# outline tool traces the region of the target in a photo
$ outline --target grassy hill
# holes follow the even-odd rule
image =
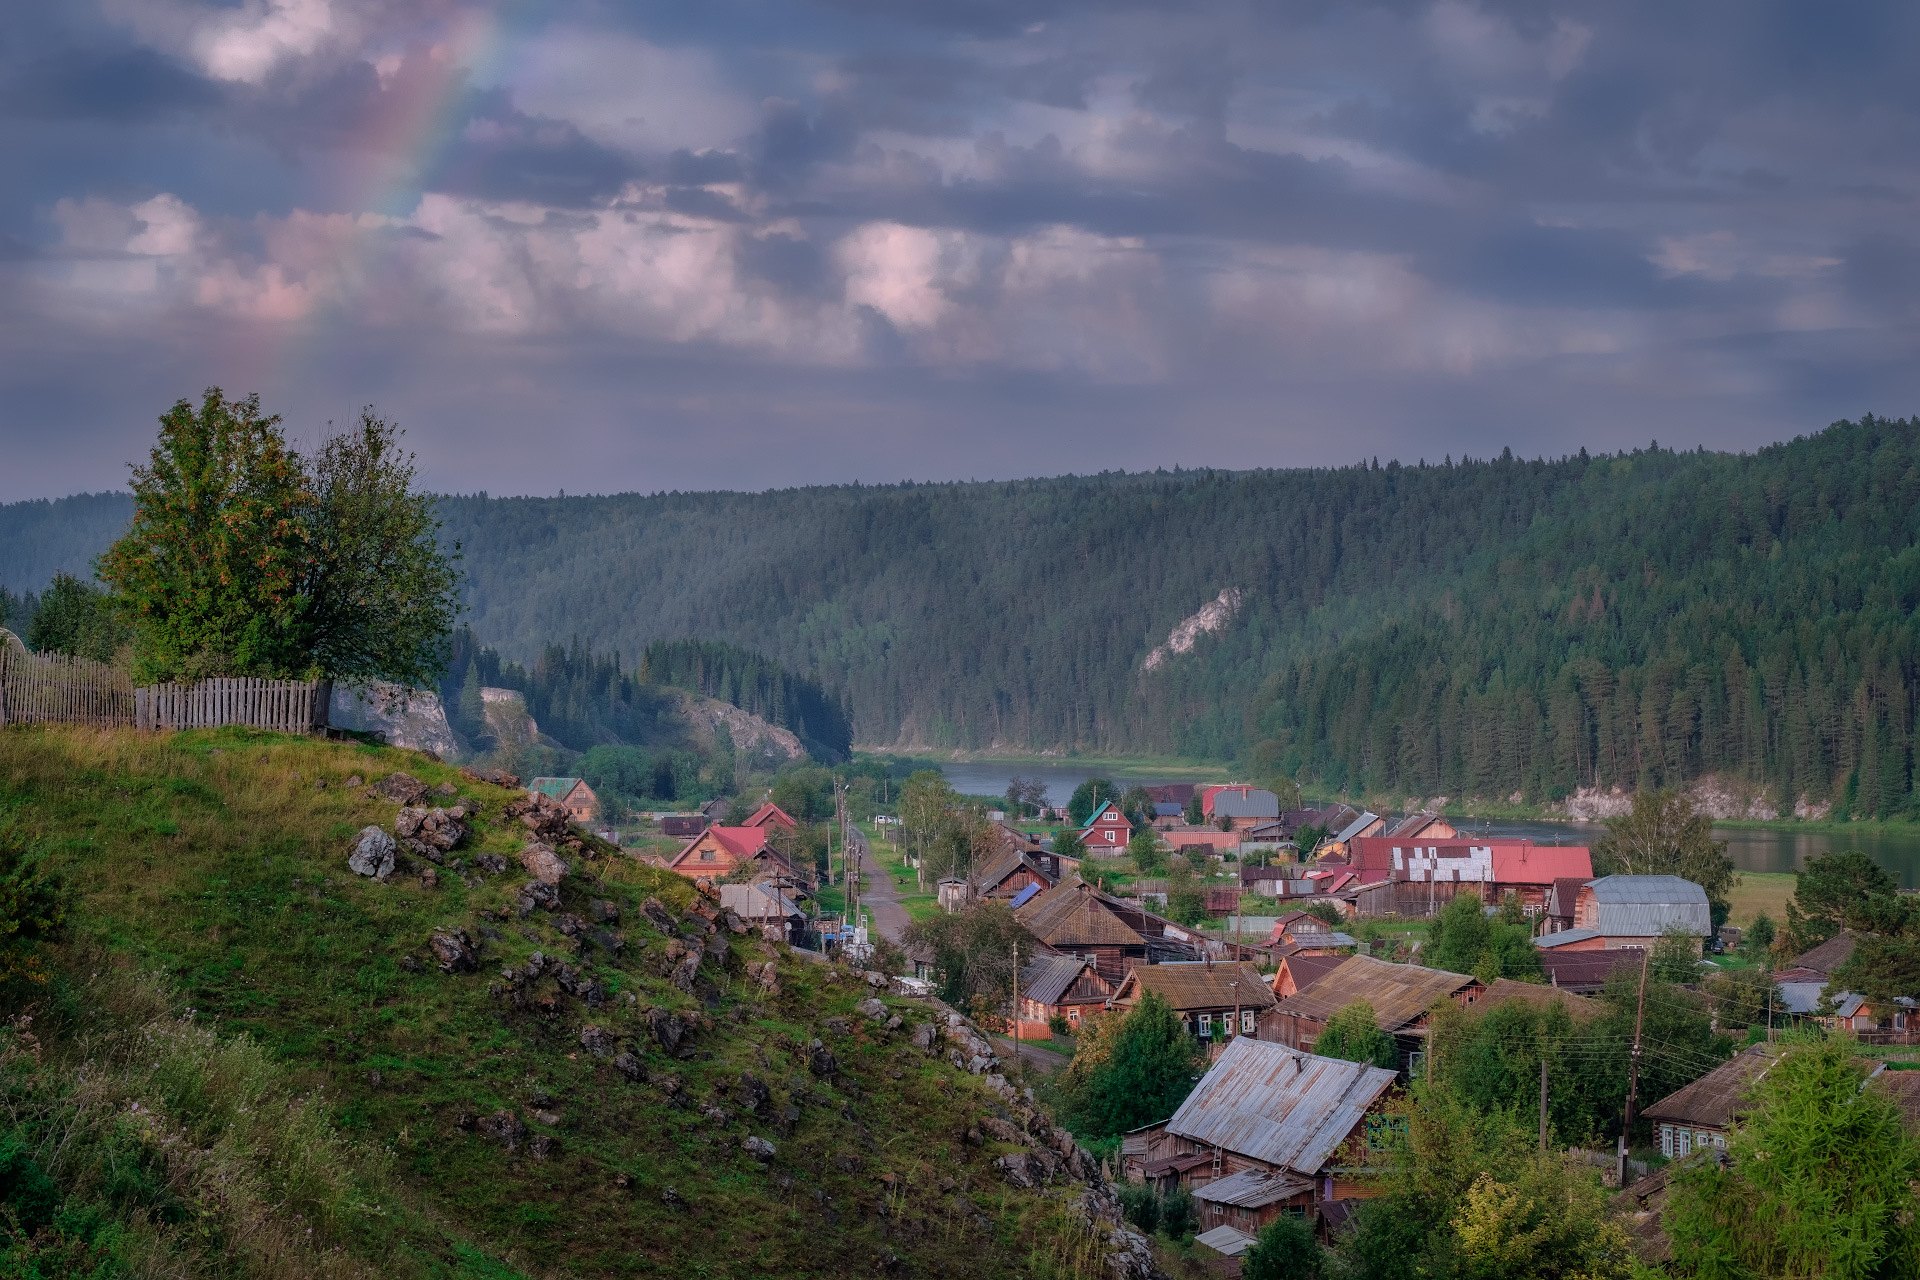
[[[1104,1267],[1101,1239],[1067,1208],[1079,1186],[1013,1190],[991,1162],[1023,1147],[982,1133],[1026,1113],[913,1038],[934,1012],[922,1002],[888,1000],[906,1024],[891,1032],[855,1010],[870,991],[855,975],[781,955],[760,939],[719,930],[687,991],[670,980],[681,944],[646,909],[701,941],[689,884],[600,847],[561,882],[559,910],[521,913],[523,828],[501,812],[519,793],[476,783],[413,752],[229,730],[175,735],[12,729],[0,734],[0,822],[67,878],[75,896],[66,939],[45,949],[46,981],[13,980],[0,1033],[0,1189],[17,1220],[5,1248],[14,1275],[505,1277],[530,1276],[1092,1275]],[[403,770],[479,809],[474,833],[430,888],[415,871],[379,883],[348,871],[349,842],[365,825],[391,826],[397,806],[350,782]],[[475,972],[441,972],[430,938],[464,932],[479,954]],[[497,875],[474,868],[488,852],[510,863]],[[607,936],[579,942],[571,915]],[[773,1143],[772,1159],[755,1158],[748,1138]]]

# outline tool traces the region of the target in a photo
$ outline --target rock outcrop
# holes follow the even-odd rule
[[[395,864],[396,844],[394,838],[378,826],[368,826],[359,833],[348,857],[349,869],[362,876],[370,877],[384,882],[391,876]]]

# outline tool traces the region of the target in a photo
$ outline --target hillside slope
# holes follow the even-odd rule
[[[1086,1189],[1062,1173],[1051,1188],[1013,1189],[996,1161],[1009,1156],[1034,1175],[1074,1166],[1009,1126],[1052,1134],[1012,1091],[955,1067],[929,1004],[887,998],[895,1030],[862,1014],[871,990],[857,975],[788,958],[758,938],[707,924],[689,883],[598,846],[575,861],[548,910],[516,858],[528,833],[502,809],[521,794],[474,782],[411,752],[235,731],[167,736],[13,729],[0,733],[0,821],[67,875],[78,894],[68,939],[47,952],[51,981],[5,987],[12,1022],[0,1032],[7,1133],[0,1136],[0,1181],[40,1188],[42,1274],[78,1274],[81,1263],[180,1275],[581,1276],[789,1274],[1093,1275],[1118,1246],[1070,1206]],[[362,827],[393,824],[399,805],[358,784],[401,770],[457,793],[427,802],[475,807],[474,834],[435,869],[418,859],[383,883],[348,870],[347,849]]]
[[[1913,731],[1920,718],[1920,422],[1868,418],[1746,455],[1644,449],[1622,456],[1286,471],[1119,474],[1011,482],[552,499],[453,497],[442,503],[447,533],[465,546],[475,633],[522,656],[563,635],[632,655],[653,638],[699,636],[741,643],[811,676],[850,708],[857,738],[872,745],[1187,753],[1301,771],[1321,788],[1384,794],[1551,798],[1579,787],[1638,787],[1718,773],[1769,789],[1777,802],[1835,800],[1838,812],[1892,814],[1913,806]],[[1222,626],[1190,624],[1205,605],[1235,600]]]

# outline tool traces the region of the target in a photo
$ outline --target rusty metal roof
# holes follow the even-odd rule
[[[1756,1044],[1747,1048],[1710,1072],[1647,1108],[1643,1115],[1650,1121],[1706,1126],[1723,1129],[1731,1126],[1737,1113],[1745,1109],[1744,1095],[1751,1084],[1764,1074],[1780,1056],[1781,1051],[1769,1044]]]
[[[1247,1169],[1195,1188],[1192,1193],[1195,1199],[1239,1208],[1258,1208],[1311,1191],[1313,1187],[1313,1180],[1289,1173],[1257,1169]]]
[[[1341,1008],[1360,1000],[1372,1005],[1379,1028],[1389,1032],[1398,1032],[1419,1020],[1434,1004],[1477,982],[1473,977],[1407,964],[1394,964],[1367,956],[1353,956],[1313,985],[1280,1002],[1278,1009],[1324,1022]]]
[[[1085,957],[1062,955],[1038,956],[1023,968],[1020,978],[1020,993],[1023,997],[1045,1005],[1056,1004],[1079,977],[1093,962]]]
[[[1189,961],[1136,967],[1130,970],[1115,995],[1115,1001],[1136,1000],[1149,991],[1158,993],[1176,1010],[1231,1008],[1237,1004],[1247,1009],[1265,1009],[1276,1001],[1267,979],[1255,965],[1244,961],[1212,963]]]
[[[1366,1110],[1397,1078],[1395,1071],[1298,1052],[1274,1043],[1239,1037],[1232,1040],[1167,1124],[1168,1132],[1212,1148],[1216,1146],[1268,1164],[1313,1177],[1361,1122]]]

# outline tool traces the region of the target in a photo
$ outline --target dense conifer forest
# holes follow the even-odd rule
[[[474,634],[529,664],[561,638],[632,655],[661,640],[726,641],[808,675],[862,743],[1237,756],[1354,791],[1550,798],[1582,785],[1637,787],[1720,773],[1864,814],[1891,814],[1912,805],[1920,590],[1920,421],[1866,418],[1747,455],[1648,449],[1532,462],[1514,457],[1289,471],[1181,471],[980,483],[829,487],[773,492],[444,500],[445,535],[463,543]],[[0,507],[0,524],[27,549],[0,548],[0,583],[22,590],[60,568],[81,568],[106,498]],[[1148,672],[1142,662],[1176,624],[1231,587],[1242,593],[1231,623]]]

